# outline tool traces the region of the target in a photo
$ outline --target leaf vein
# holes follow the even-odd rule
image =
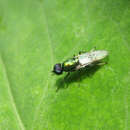
[[[34,121],[33,119],[32,130],[33,130],[36,119],[38,115],[38,111],[40,110],[41,105],[44,98],[45,96],[46,98],[46,93],[47,95],[49,80],[51,75],[48,71],[48,80],[47,78],[46,84],[44,88],[43,93],[40,100],[38,107],[37,106],[36,111],[34,115]],[[48,38],[50,47],[51,57],[51,67],[53,65],[54,61],[54,54],[53,50],[52,43],[50,36],[49,29],[47,22],[47,20],[44,9],[43,10],[43,15],[45,22],[46,27],[46,31]]]
[[[20,130],[25,130],[25,127],[23,123],[19,113],[14,99],[11,88],[9,79],[7,73],[5,65],[1,56],[0,54],[0,61],[3,67],[3,71],[5,79],[7,83],[7,88],[11,103],[12,103],[13,109],[17,119],[20,127],[22,129]]]

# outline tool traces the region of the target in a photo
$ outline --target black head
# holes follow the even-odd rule
[[[63,71],[62,66],[59,62],[58,64],[55,64],[53,70],[54,73],[58,75],[62,74]]]

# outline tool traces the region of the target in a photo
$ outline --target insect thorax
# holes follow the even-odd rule
[[[79,62],[78,63],[78,58],[72,58],[70,59],[69,59],[64,62],[63,63],[62,65],[63,71],[69,72],[74,71]]]

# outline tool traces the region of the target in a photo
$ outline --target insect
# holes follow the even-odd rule
[[[86,67],[97,65],[102,65],[106,63],[102,61],[107,55],[108,57],[108,51],[104,50],[97,50],[93,49],[89,52],[78,52],[80,53],[76,56],[73,56],[73,57],[67,60],[62,63],[58,63],[54,65],[53,69],[52,73],[53,72],[58,75],[60,75],[64,72],[68,72],[68,76],[69,74],[69,73],[74,71],[79,70]]]

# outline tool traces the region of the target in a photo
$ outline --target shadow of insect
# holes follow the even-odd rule
[[[70,75],[66,77],[59,78],[56,82],[57,91],[56,89],[57,93],[60,89],[65,89],[69,87],[70,84],[75,82],[79,82],[79,86],[80,84],[80,83],[83,79],[87,78],[91,78],[97,70],[101,68],[103,66],[101,66],[95,65],[97,66],[83,68],[83,69],[70,73]]]

